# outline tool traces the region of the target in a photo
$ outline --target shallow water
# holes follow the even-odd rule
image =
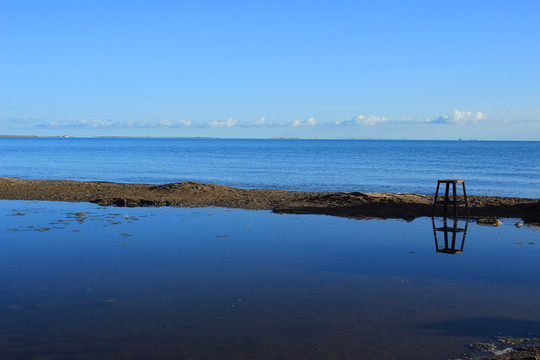
[[[470,350],[468,344],[499,336],[527,337],[540,334],[540,264],[540,230],[526,227],[517,229],[509,219],[500,227],[486,227],[468,222],[465,240],[462,245],[463,233],[457,233],[454,255],[435,251],[444,248],[444,231],[438,231],[436,245],[431,218],[420,218],[410,223],[396,220],[355,220],[325,216],[273,214],[269,212],[207,208],[104,208],[93,204],[19,201],[0,201],[0,319],[0,359],[320,359],[457,359]],[[437,218],[434,227],[441,228],[443,219]]]

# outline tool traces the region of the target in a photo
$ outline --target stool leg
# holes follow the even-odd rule
[[[467,218],[469,216],[468,209],[468,204],[466,192],[465,188],[465,184],[464,182],[462,183],[464,198],[466,213]]]
[[[449,183],[446,183],[445,193],[444,202],[444,213],[446,216],[447,210],[447,208],[449,196]]]
[[[467,231],[468,224],[468,220],[466,220],[463,233],[462,242],[460,250],[463,251],[465,240],[466,235]]]
[[[438,249],[437,232],[434,218],[432,217],[431,216],[433,231],[435,244],[436,246],[436,250],[438,250]]]
[[[436,193],[435,193],[433,205],[432,212],[431,216],[433,216],[435,212],[435,209],[437,201],[438,194],[440,182],[438,180],[437,184]]]
[[[457,200],[456,187],[456,183],[453,183],[453,200],[454,214],[454,218],[457,218]]]
[[[454,230],[456,229],[458,224],[457,223],[457,219],[458,218],[454,217],[453,228],[451,228],[455,231],[452,231],[452,240],[451,249],[454,253],[456,249],[456,247],[455,249],[456,243],[457,231]]]
[[[453,232],[452,234],[452,238],[451,249],[453,253],[454,251],[454,254],[457,249],[456,248],[456,239],[457,235],[456,232]]]
[[[448,238],[448,234],[449,230],[447,224],[447,220],[445,216],[444,221],[444,244],[445,250],[449,248]]]

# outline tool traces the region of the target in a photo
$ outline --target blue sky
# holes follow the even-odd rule
[[[147,136],[290,137],[310,138],[458,139],[540,140],[540,2],[536,0],[498,1],[271,1],[62,1],[0,0],[0,134],[98,136],[114,135]]]

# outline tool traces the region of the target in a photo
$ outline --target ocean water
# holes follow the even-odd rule
[[[450,178],[465,179],[468,194],[540,198],[540,142],[444,141],[374,141],[352,140],[296,140],[282,139],[268,140],[234,139],[135,139],[111,138],[0,138],[0,176],[33,179],[63,179],[157,184],[188,181],[208,182],[243,188],[269,188],[308,191],[402,192],[425,194],[434,194],[437,179]]]
[[[472,222],[444,225],[443,219],[420,218],[410,222],[394,220],[358,220],[316,215],[280,215],[269,212],[210,208],[115,208],[86,203],[0,200],[0,358],[12,359],[282,359],[458,359],[474,350],[468,344],[493,341],[496,336],[540,337],[539,230],[531,227],[514,228],[515,219],[506,219],[501,227],[484,227]],[[493,142],[306,140],[144,139],[0,138],[0,176],[34,179],[63,179],[141,183],[200,181],[239,187],[326,191],[376,191],[433,193],[438,178],[465,178],[468,193],[540,198],[540,142]]]
[[[461,359],[473,350],[470,343],[493,341],[497,336],[525,338],[540,336],[540,244],[539,229],[513,226],[514,221],[506,219],[501,227],[484,227],[472,222],[447,223],[467,230],[458,234],[454,244],[444,241],[446,231],[433,231],[442,226],[443,219],[420,218],[410,222],[395,220],[356,220],[327,216],[274,214],[270,212],[214,208],[115,208],[86,203],[0,200],[0,359],[105,359],[327,359],[434,360]],[[448,229],[446,236],[451,239],[456,233]]]

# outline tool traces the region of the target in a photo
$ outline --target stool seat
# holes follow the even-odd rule
[[[465,204],[466,215],[468,216],[468,205],[465,187],[465,180],[461,179],[437,179],[437,185],[432,211],[432,216],[434,215],[437,203],[444,206],[444,214],[446,217],[447,209],[447,205],[452,205],[454,212],[454,218],[458,217],[457,216],[457,204]],[[438,198],[438,193],[440,184],[446,184],[444,198],[440,200]],[[458,183],[462,184],[463,194],[463,199],[458,199],[457,197],[456,184],[460,184]],[[452,198],[449,197],[449,193],[450,185],[452,185],[452,192],[453,190]]]
[[[465,181],[466,180],[456,179],[441,179],[443,180],[438,180],[439,183],[464,183]]]

